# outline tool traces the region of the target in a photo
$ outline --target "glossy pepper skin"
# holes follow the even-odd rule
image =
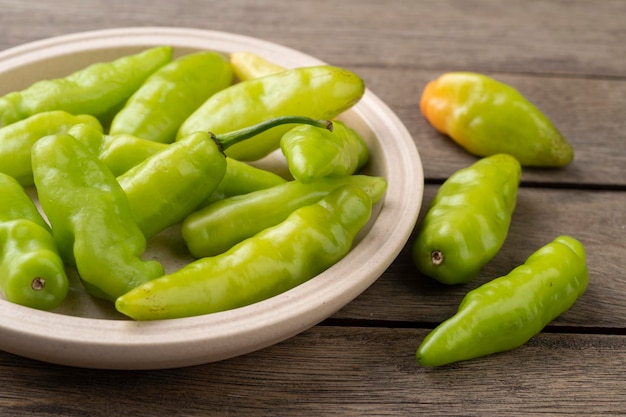
[[[423,341],[416,352],[417,361],[422,365],[434,367],[484,356],[513,349],[521,346],[538,333],[550,322],[571,307],[587,288],[589,279],[586,263],[584,247],[578,240],[568,236],[559,236],[555,240],[541,248],[530,256],[524,264],[514,269],[507,275],[489,282],[469,292],[460,303],[457,313],[434,329]]]
[[[353,174],[365,165],[369,158],[367,145],[361,135],[341,121],[333,121],[333,131],[308,125],[299,126],[292,129],[283,135],[280,141],[280,147],[287,161],[289,171],[296,180],[303,182],[308,182],[325,177],[339,177]]]
[[[141,259],[146,247],[146,240],[134,220],[126,195],[114,176],[103,163],[82,144],[66,133],[42,138],[33,147],[32,157],[35,182],[38,191],[40,203],[52,226],[52,231],[65,264],[74,265],[87,291],[96,297],[112,300],[140,284],[162,275],[163,267],[156,261],[145,261]]]
[[[387,187],[387,181],[382,177],[354,175],[338,178],[323,178],[311,183],[302,183],[298,181],[291,181],[272,187],[225,199],[215,202],[192,213],[184,219],[181,231],[190,253],[197,258],[216,255],[226,251],[239,242],[283,221],[294,211],[304,206],[316,203],[338,187],[349,185],[360,188],[366,192],[375,205],[382,197]]]
[[[0,129],[0,172],[4,173],[13,177],[23,186],[33,185],[33,180],[31,160],[31,148],[35,142],[44,136],[59,133],[65,133],[74,126],[78,124],[85,124],[97,131],[102,132],[102,127],[100,123],[95,117],[88,115],[73,115],[64,111],[57,111],[39,113]]]
[[[298,68],[236,83],[213,95],[194,112],[181,126],[177,135],[179,139],[193,132],[200,131],[209,131],[218,134],[239,129],[271,118],[295,114],[317,119],[332,119],[358,102],[366,91],[363,80],[351,71],[333,66],[321,66]],[[281,136],[295,125],[286,125],[268,131],[254,137],[244,143],[236,144],[225,151],[226,155],[238,160],[249,161],[257,160],[278,149]]]
[[[445,284],[457,284],[466,283],[474,279],[480,270],[500,249],[506,238],[516,203],[521,173],[520,163],[513,157],[506,154],[496,154],[479,160],[473,164],[456,172],[445,181],[438,190],[418,228],[412,250],[413,261],[420,272]]]
[[[7,300],[14,303],[42,310],[51,310],[61,304],[68,292],[68,280],[63,262],[58,252],[55,240],[52,236],[48,225],[41,216],[36,207],[21,185],[13,178],[0,172],[0,289]]]
[[[574,157],[574,152],[571,146],[548,118],[518,91],[512,87],[481,74],[466,72],[452,72],[444,74],[427,84],[422,94],[420,105],[421,111],[428,121],[440,132],[447,135],[469,152],[478,156],[487,156],[499,153],[507,153],[516,157],[523,166],[554,167],[562,167],[571,163]]]
[[[247,305],[275,296],[312,278],[343,258],[351,249],[356,236],[369,220],[371,213],[371,199],[361,188],[347,186],[336,190],[315,204],[303,207],[293,212],[286,220],[242,242],[224,254],[197,260],[179,270],[133,290],[116,300],[116,309],[136,320],[152,320],[194,316],[227,310]]]
[[[103,117],[129,98],[153,72],[171,60],[173,49],[169,46],[160,46],[145,50],[133,55],[127,55],[112,61],[96,63],[75,72],[63,78],[38,81],[23,90],[9,93],[0,98],[0,128],[38,113],[55,110],[62,110],[72,114],[88,114],[98,117]]]
[[[127,134],[162,143],[172,143],[175,139],[176,133],[182,122],[213,94],[229,86],[233,80],[233,71],[227,58],[218,52],[210,51],[202,51],[182,56],[165,65],[152,74],[129,99],[121,110],[113,118],[109,131],[109,135]]]
[[[284,123],[312,123],[319,126],[333,126],[330,122],[295,116],[287,116],[268,120],[236,131],[217,135],[207,132],[196,132],[183,139],[170,145],[164,150],[153,155],[117,178],[128,199],[134,219],[146,238],[150,238],[161,231],[181,221],[198,207],[218,186],[225,174],[227,165],[223,150],[258,133]]]

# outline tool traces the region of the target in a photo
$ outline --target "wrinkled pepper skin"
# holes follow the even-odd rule
[[[36,114],[0,129],[0,172],[4,173],[13,177],[23,186],[33,185],[33,180],[31,160],[31,148],[35,142],[44,136],[59,133],[65,133],[74,126],[78,124],[85,124],[97,131],[102,132],[102,127],[100,123],[95,117],[88,115],[75,115],[62,111],[51,111]]]
[[[340,260],[351,250],[355,237],[368,221],[372,210],[370,197],[360,188],[347,186],[336,190],[315,204],[303,207],[293,212],[286,220],[242,242],[224,254],[197,260],[177,271],[139,287],[120,297],[116,302],[117,310],[136,320],[167,319],[200,315],[237,308],[266,299],[284,292],[312,278]]]
[[[479,160],[473,164],[456,172],[447,179],[438,190],[418,228],[412,250],[413,261],[420,272],[445,284],[459,284],[466,283],[474,279],[484,265],[496,255],[506,239],[516,203],[521,173],[521,166],[515,158],[506,154],[496,154]]]
[[[235,75],[239,81],[243,81],[251,79],[258,78],[286,70],[287,69],[270,61],[255,53],[247,51],[238,51],[230,54],[229,59]]]
[[[234,84],[213,95],[194,112],[181,126],[177,135],[179,139],[197,131],[209,131],[218,134],[239,129],[276,117],[295,114],[317,119],[332,119],[358,102],[365,92],[364,82],[358,75],[345,69],[324,65],[320,66],[291,69],[259,78],[251,79]],[[295,125],[287,125],[269,130],[250,139],[244,143],[236,144],[225,151],[226,155],[242,161],[251,161],[260,159],[278,148],[281,136]]]
[[[159,46],[142,51],[136,54],[125,56],[112,61],[96,63],[75,72],[63,78],[38,81],[21,91],[11,92],[0,98],[0,128],[38,113],[55,110],[62,110],[72,114],[87,114],[98,117],[103,117],[129,98],[152,73],[170,61],[172,56],[172,48],[168,46]]]
[[[165,65],[152,74],[130,98],[125,105],[112,120],[109,135],[127,134],[162,143],[170,143],[174,141],[179,127],[194,111],[212,95],[230,85],[234,79],[233,71],[227,58],[222,54],[212,51],[203,51],[182,56]]]
[[[21,185],[12,177],[0,173],[0,290],[8,301],[25,306],[46,311],[56,308],[67,296],[69,285],[64,264],[58,252],[55,240],[52,236],[48,225],[41,216],[36,207]]]
[[[462,147],[472,154],[483,157],[499,153],[507,153],[516,157],[523,166],[552,167],[562,167],[571,163],[574,157],[574,152],[571,146],[548,118],[514,88],[484,75],[470,72],[452,72],[444,74],[427,84],[422,94],[420,105],[422,113],[435,129],[447,135]]]
[[[310,182],[323,177],[337,177],[350,175],[356,172],[366,164],[369,158],[369,154],[367,146],[360,134],[341,121],[333,121],[333,131],[308,125],[299,126],[292,129],[283,135],[280,142],[280,147],[287,161],[288,168],[294,179],[303,182]]]
[[[315,203],[337,188],[347,185],[360,188],[366,192],[375,205],[382,197],[387,187],[387,181],[382,177],[355,175],[337,178],[325,178],[309,183],[291,181],[269,188],[217,201],[192,213],[184,219],[181,231],[190,253],[197,258],[216,255],[226,251],[239,242],[256,234],[266,228],[274,226],[284,220],[294,211],[301,207]]]
[[[163,266],[156,261],[145,261],[141,259],[146,248],[146,240],[133,218],[127,198],[122,188],[108,168],[85,146],[68,134],[45,136],[33,146],[32,157],[35,185],[38,191],[40,203],[52,227],[52,232],[65,264],[74,265],[85,287],[90,294],[103,299],[114,300],[120,295],[142,283],[163,275]]]
[[[554,319],[569,309],[586,290],[589,279],[584,247],[578,240],[568,236],[559,236],[555,240],[541,248],[530,256],[524,264],[512,270],[509,274],[491,281],[469,292],[462,301],[455,315],[441,324],[425,337],[416,352],[416,359],[421,365],[434,367],[476,358],[513,349],[523,345]]]

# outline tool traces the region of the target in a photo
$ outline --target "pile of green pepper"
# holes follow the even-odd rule
[[[34,308],[52,310],[62,303],[68,291],[67,267],[75,268],[87,294],[110,301],[121,312],[137,320],[183,317],[234,308],[271,297],[313,277],[345,256],[387,188],[385,178],[357,174],[369,159],[367,145],[355,131],[334,118],[357,103],[365,92],[363,81],[354,73],[328,64],[287,70],[261,59],[240,61],[214,51],[200,51],[175,58],[171,46],[158,46],[113,61],[96,63],[62,78],[38,81],[26,89],[0,96],[0,290],[7,300]],[[143,259],[151,237],[179,223],[190,253],[198,260],[168,275],[160,261]],[[294,175],[286,177],[248,163],[281,148]],[[299,128],[306,141],[327,141],[327,151],[313,152],[283,137]],[[32,201],[23,187],[35,186],[40,209]]]

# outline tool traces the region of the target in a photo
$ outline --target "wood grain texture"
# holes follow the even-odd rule
[[[355,300],[320,325],[275,346],[231,360],[182,369],[136,372],[77,369],[47,364],[0,352],[0,416],[229,416],[236,415],[449,416],[626,415],[626,193],[626,1],[559,0],[530,2],[525,0],[334,0],[274,1],[127,0],[0,0],[0,50],[48,37],[82,31],[129,26],[175,26],[232,32],[276,42],[358,72],[372,91],[388,104],[411,132],[421,156],[427,182],[421,216],[440,185],[450,174],[476,160],[446,137],[437,133],[419,113],[419,99],[426,82],[445,71],[464,70],[483,72],[514,86],[548,115],[575,148],[576,160],[564,169],[525,169],[513,222],[504,247],[472,283],[448,288],[418,274],[409,258],[413,235],[402,252],[377,282]],[[587,250],[591,285],[574,306],[524,346],[512,351],[436,369],[419,368],[413,352],[430,329],[453,314],[466,292],[524,262],[526,257],[561,233],[580,238]]]
[[[517,350],[436,369],[423,368],[416,364],[414,352],[427,331],[423,329],[351,328],[317,326],[295,338],[255,353],[222,362],[181,369],[137,372],[99,371],[51,366],[0,352],[0,382],[5,387],[0,393],[0,414],[14,416],[57,416],[124,417],[169,415],[186,416],[269,415],[273,416],[320,415],[360,416],[453,415],[476,416],[601,415],[622,413],[626,398],[626,381],[623,377],[626,360],[626,338],[613,336],[564,334],[541,334]]]

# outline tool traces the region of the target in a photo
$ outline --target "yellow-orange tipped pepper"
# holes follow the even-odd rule
[[[514,88],[484,75],[470,72],[449,72],[428,83],[423,91],[420,104],[421,112],[436,130],[449,136],[458,144],[472,154],[479,156],[488,156],[499,153],[507,153],[517,158],[523,166],[554,167],[562,167],[572,162],[575,155],[571,146],[546,116]]]

